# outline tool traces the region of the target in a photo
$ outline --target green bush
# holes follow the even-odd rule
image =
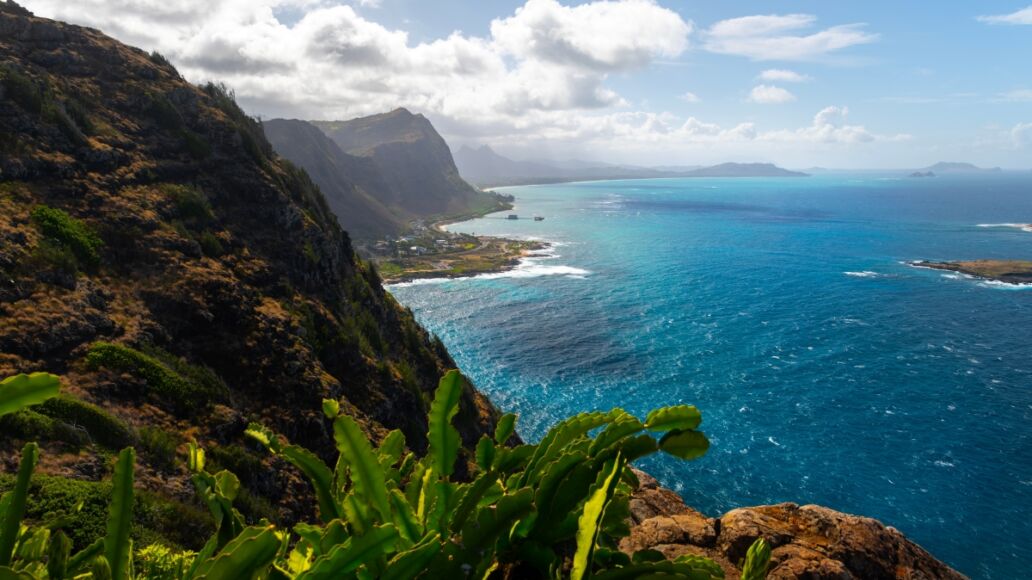
[[[160,401],[178,412],[195,413],[207,407],[214,401],[224,395],[223,385],[210,370],[188,364],[166,353],[161,360],[152,355],[156,349],[149,354],[121,345],[103,342],[97,342],[90,346],[86,359],[87,366],[92,369],[105,368],[135,375],[145,381],[149,390],[158,397]]]
[[[163,184],[158,186],[158,190],[172,202],[176,216],[190,227],[200,227],[214,221],[215,217],[210,203],[205,194],[195,187],[179,184]]]
[[[210,144],[201,136],[187,129],[183,129],[180,133],[183,140],[183,148],[194,160],[203,160],[209,158],[212,152]]]
[[[266,138],[260,122],[249,116],[236,103],[234,94],[225,84],[209,82],[201,88],[213,101],[214,105],[230,119],[241,138],[243,149],[259,164],[263,164],[268,159],[272,158],[274,154],[273,148]]]
[[[207,230],[198,234],[195,238],[205,255],[211,258],[217,258],[225,254],[225,250],[220,240],[213,232]]]
[[[41,523],[52,521],[63,515],[66,523],[63,528],[71,539],[76,550],[82,549],[105,535],[108,506],[111,500],[112,482],[96,482],[36,474],[32,478],[25,518],[30,522]],[[156,542],[174,546],[178,549],[198,549],[203,543],[203,538],[212,532],[213,526],[206,514],[196,507],[171,500],[149,492],[137,490],[135,499],[133,539],[141,546]],[[9,491],[14,485],[14,477],[3,473],[0,477],[0,493]]]
[[[75,275],[80,269],[79,261],[70,247],[55,240],[43,239],[32,252],[28,265],[31,270],[55,270],[70,275]]]
[[[162,128],[170,130],[180,128],[183,124],[183,120],[181,115],[169,99],[164,94],[158,93],[150,93],[147,98],[148,99],[146,113]]]
[[[155,64],[165,67],[172,67],[172,64],[163,55],[156,51],[152,51],[149,55],[149,59]]]
[[[13,101],[29,112],[37,114],[42,113],[43,95],[39,87],[30,77],[12,67],[2,67],[0,71],[0,82],[2,82],[5,94]]]
[[[67,247],[75,256],[78,263],[90,268],[94,268],[99,265],[100,260],[99,251],[103,244],[102,240],[85,223],[70,216],[64,211],[44,205],[39,205],[32,211],[31,217],[36,226],[44,236]]]
[[[62,394],[43,403],[36,407],[39,413],[73,426],[84,430],[94,442],[110,449],[117,449],[133,444],[136,440],[133,430],[124,422],[97,406],[77,399],[69,395]]]
[[[139,444],[145,456],[154,467],[170,472],[175,466],[176,454],[180,441],[177,436],[158,427],[144,426],[139,429]]]
[[[17,412],[0,417],[0,431],[10,437],[28,441],[29,440],[59,441],[75,447],[80,447],[89,443],[90,437],[84,430],[55,419],[31,409],[23,409]]]

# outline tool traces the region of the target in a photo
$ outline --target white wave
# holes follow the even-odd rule
[[[981,280],[978,285],[982,287],[1005,290],[1032,290],[1032,283],[1010,283],[997,280]]]
[[[1032,224],[1026,223],[987,223],[985,224],[977,224],[977,227],[990,228],[1015,228],[1027,232],[1032,232]]]
[[[877,277],[882,276],[878,272],[866,271],[848,271],[844,272],[845,275],[853,277],[868,278]]]
[[[472,278],[477,279],[522,278],[533,278],[545,276],[565,276],[573,278],[584,278],[592,273],[587,270],[570,266],[560,265],[544,265],[533,263],[525,263],[532,260],[528,260],[510,271],[477,275]]]

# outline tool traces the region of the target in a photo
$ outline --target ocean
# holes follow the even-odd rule
[[[544,216],[544,221],[499,219],[501,214],[450,226],[452,230],[550,241],[554,246],[510,272],[467,279],[394,285],[389,290],[446,344],[465,373],[504,411],[519,413],[519,433],[536,441],[555,421],[577,412],[621,407],[641,417],[655,407],[685,403],[699,406],[711,448],[705,457],[690,463],[657,456],[639,464],[709,516],[740,506],[781,502],[814,503],[878,519],[897,528],[954,567],[975,578],[1027,578],[1032,537],[1032,288],[996,284],[907,265],[907,260],[1032,259],[1032,233],[1019,227],[1032,221],[1032,172],[917,178],[886,173],[828,174],[805,178],[673,179],[611,181],[505,188],[518,199],[513,214]]]

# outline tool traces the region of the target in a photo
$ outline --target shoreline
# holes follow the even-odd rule
[[[554,247],[553,243],[544,241],[520,240],[487,236],[477,236],[487,244],[504,245],[509,250],[502,255],[493,257],[488,265],[477,267],[462,267],[457,271],[455,267],[424,269],[407,269],[394,276],[381,273],[382,283],[385,288],[422,281],[436,280],[443,281],[472,278],[487,274],[500,274],[517,270],[525,260]],[[443,261],[455,258],[445,254],[438,257]]]
[[[975,279],[998,284],[1005,284],[1017,287],[1032,287],[1032,261],[1014,260],[981,260],[959,261],[941,261],[913,260],[905,263],[910,266],[918,268],[952,272]]]

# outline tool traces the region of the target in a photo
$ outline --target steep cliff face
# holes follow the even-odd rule
[[[5,421],[2,453],[8,455],[26,439],[41,439],[46,447],[44,472],[100,478],[111,449],[131,443],[141,449],[141,483],[162,492],[189,496],[186,471],[174,456],[190,437],[221,451],[223,465],[241,471],[247,485],[276,501],[298,491],[290,471],[262,468],[262,456],[245,447],[240,436],[249,419],[261,421],[329,458],[333,439],[319,410],[322,398],[334,398],[376,438],[395,426],[403,430],[412,449],[425,448],[425,411],[439,376],[453,363],[440,342],[430,336],[382,288],[375,272],[357,257],[321,193],[305,173],[273,153],[258,123],[244,115],[221,86],[191,86],[163,58],[123,45],[97,31],[33,17],[5,2],[0,12],[0,376],[42,370],[62,374],[66,385],[64,400]],[[471,444],[492,426],[497,413],[483,397],[469,388],[459,420],[464,440]]]
[[[415,115],[404,109],[397,109],[391,112],[342,122],[313,122],[349,154],[369,158],[379,169],[390,187],[390,193],[379,200],[398,214],[415,217],[440,216],[474,213],[502,207],[496,196],[478,191],[460,177],[447,144],[423,115]]]
[[[397,234],[407,226],[403,217],[394,214],[379,200],[392,198],[391,189],[371,158],[348,155],[333,141],[312,124],[299,120],[274,119],[262,123],[266,136],[278,153],[305,170],[319,187],[344,229],[357,238],[374,238]]]

